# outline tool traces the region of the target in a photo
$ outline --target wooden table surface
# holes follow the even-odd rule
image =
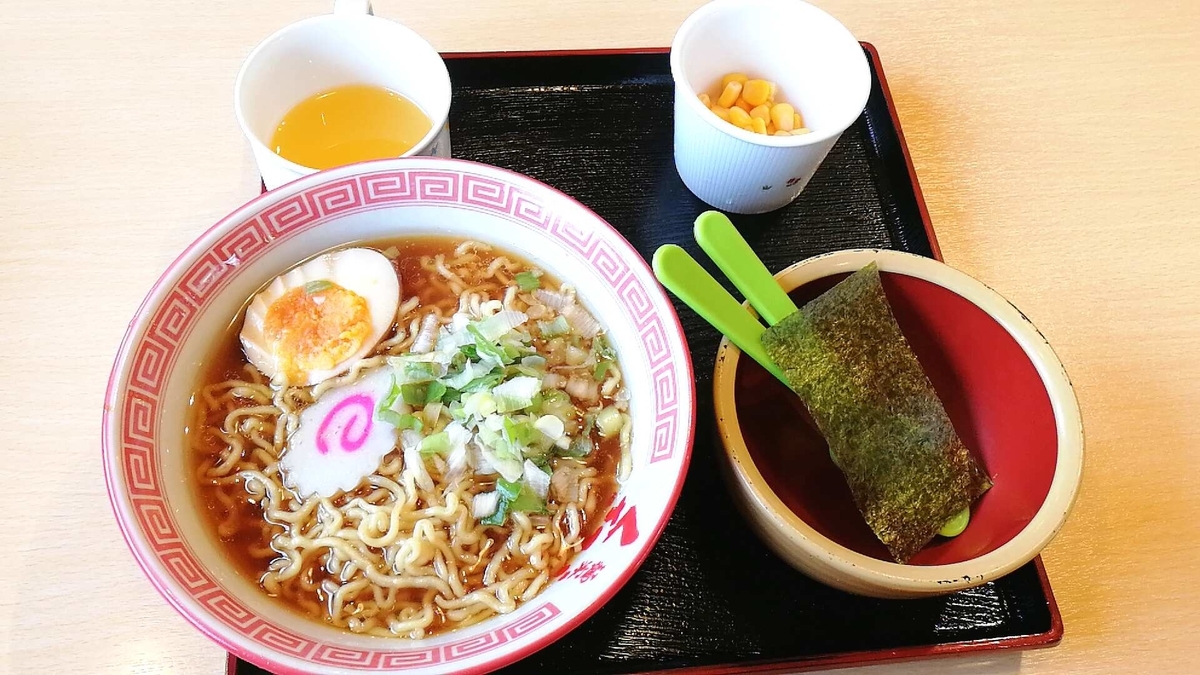
[[[1077,385],[1087,431],[1086,479],[1075,513],[1044,555],[1066,625],[1066,638],[1052,649],[886,667],[897,673],[1196,673],[1200,628],[1200,589],[1194,573],[1200,545],[1200,221],[1200,4],[1191,0],[821,0],[860,38],[878,46],[946,260],[996,288],[1023,309],[1051,340]],[[259,192],[254,163],[234,120],[230,93],[241,60],[259,40],[288,22],[328,10],[328,0],[227,0],[187,3],[140,0],[51,0],[5,4],[0,20],[0,418],[4,439],[0,494],[8,495],[6,550],[0,557],[0,672],[220,674],[226,656],[164,603],[132,561],[110,513],[101,472],[99,427],[104,386],[120,338],[143,295],[176,254],[213,222]],[[376,13],[412,26],[441,50],[476,50],[664,46],[699,0],[496,0],[443,3],[375,0]]]

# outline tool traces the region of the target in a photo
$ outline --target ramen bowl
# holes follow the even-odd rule
[[[973,504],[969,527],[954,539],[937,537],[906,564],[895,563],[861,516],[825,442],[799,398],[729,342],[721,343],[713,383],[718,432],[725,449],[723,467],[737,505],[766,544],[798,570],[828,585],[857,594],[888,598],[920,597],[957,591],[995,580],[1032,560],[1060,529],[1072,507],[1082,478],[1083,434],[1078,405],[1069,378],[1045,339],[1020,311],[982,283],[935,260],[896,251],[852,250],[811,258],[783,270],[775,277],[800,307],[871,261],[877,262],[892,311],[961,438],[990,475],[995,485]]]
[[[118,354],[108,387],[103,422],[103,462],[112,508],[134,558],[163,597],[194,626],[234,655],[277,673],[484,672],[511,663],[561,637],[592,614],[630,578],[661,533],[679,493],[689,460],[695,416],[691,364],[677,317],[639,254],[611,226],[576,201],[530,178],[485,165],[437,158],[405,158],[358,164],[307,176],[249,202],[205,232],[166,270],[137,311]],[[592,538],[564,571],[539,594],[512,611],[460,629],[418,640],[357,635],[293,613],[237,571],[203,521],[184,451],[187,403],[211,349],[252,294],[274,276],[319,252],[356,242],[411,235],[445,235],[479,240],[512,250],[577,289],[578,300],[601,320],[625,370],[632,429],[632,469]]]

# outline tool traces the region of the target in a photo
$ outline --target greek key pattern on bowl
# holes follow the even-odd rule
[[[293,236],[340,214],[406,205],[458,203],[473,210],[491,211],[561,242],[614,288],[622,307],[638,329],[652,368],[655,391],[655,429],[650,444],[651,463],[674,458],[680,431],[678,417],[679,387],[691,384],[677,381],[677,355],[671,353],[667,328],[641,278],[632,271],[628,250],[613,229],[572,222],[573,207],[562,213],[556,199],[549,203],[500,178],[461,171],[413,169],[381,172],[327,182],[267,207],[237,225],[196,258],[167,292],[144,334],[128,347],[132,357],[127,389],[119,393],[119,477],[132,497],[134,518],[124,526],[139,529],[159,564],[204,611],[242,636],[283,656],[305,659],[313,663],[355,669],[416,669],[478,656],[508,642],[521,639],[562,615],[560,608],[545,602],[519,621],[479,636],[428,648],[357,650],[316,642],[258,617],[215,582],[181,539],[161,485],[155,442],[161,398],[181,345],[206,303],[247,264],[261,256],[273,242]]]

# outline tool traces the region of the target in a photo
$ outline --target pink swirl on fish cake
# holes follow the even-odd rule
[[[369,437],[373,424],[374,401],[368,394],[358,393],[346,397],[332,408],[319,425],[316,437],[317,451],[326,456],[330,451],[330,437],[343,452],[354,452],[363,447]]]

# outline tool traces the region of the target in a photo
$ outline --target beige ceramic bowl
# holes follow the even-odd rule
[[[715,369],[714,398],[718,429],[725,450],[723,467],[736,503],[768,546],[803,573],[838,589],[876,597],[916,597],[957,591],[999,578],[1032,560],[1060,529],[1073,505],[1082,474],[1083,434],[1078,406],[1070,381],[1045,339],[1021,312],[985,285],[935,260],[893,251],[851,250],[815,257],[789,267],[775,276],[800,305],[832,286],[839,279],[873,261],[879,265],[889,300],[905,335],[938,392],[960,436],[988,471],[995,484],[973,507],[971,525],[955,539],[938,538],[905,565],[890,560],[855,508],[848,488],[798,398],[727,341],[721,344]]]

